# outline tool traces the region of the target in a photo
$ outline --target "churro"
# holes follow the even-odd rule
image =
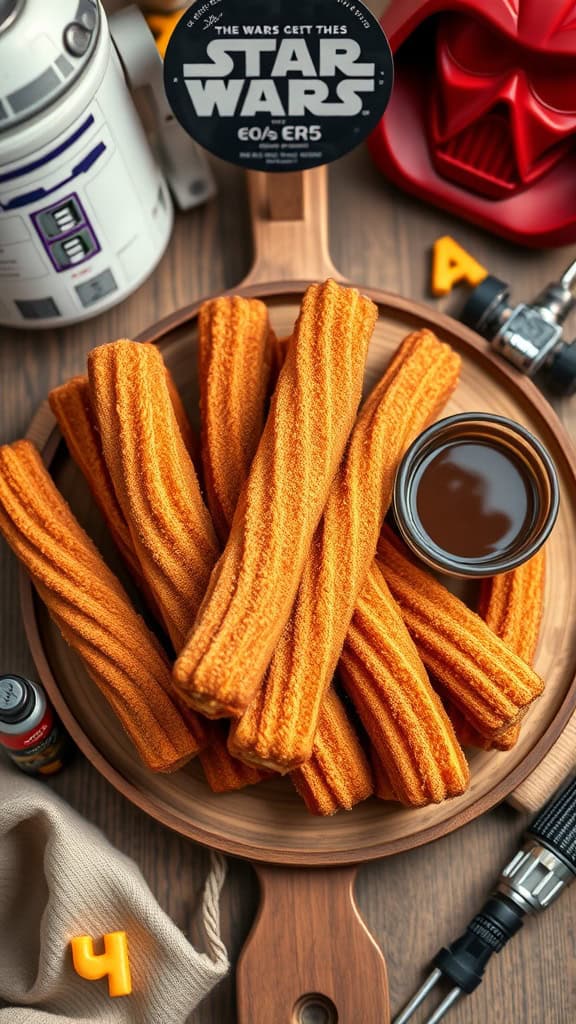
[[[473,727],[467,719],[461,709],[443,694],[442,688],[436,681],[436,686],[460,744],[464,747],[471,747],[484,750],[496,749],[502,751],[506,751],[512,748],[517,742],[520,732],[520,722],[515,723],[502,732],[492,737],[485,737]]]
[[[169,664],[158,643],[135,612],[118,580],[107,567],[92,542],[78,524],[67,504],[56,488],[36,450],[30,442],[21,441],[0,448],[0,530],[28,572],[41,598],[68,643],[80,656],[88,674],[110,704],[145,764],[154,771],[174,771],[197,753],[206,738],[198,720],[197,734],[193,734],[169,696],[171,688]]]
[[[79,375],[51,390],[48,396],[49,404],[58,424],[71,456],[83,475],[108,528],[109,532],[133,578],[141,591],[155,617],[162,621],[162,617],[145,578],[133,544],[131,534],[117,499],[103,455],[101,441],[91,403],[87,376]],[[190,457],[199,462],[199,446],[170,372],[166,369],[166,382],[180,433]]]
[[[71,456],[83,475],[113,539],[133,578],[146,590],[146,586],[140,564],[134,550],[129,529],[116,497],[111,479],[103,457],[100,439],[96,426],[90,400],[87,376],[76,376],[50,391],[48,398],[51,409],[57,421]]]
[[[235,791],[260,782],[270,777],[271,773],[267,773],[255,767],[244,763],[232,757],[227,748],[228,725],[223,721],[206,721],[207,743],[204,749],[200,752],[199,757],[207,782],[213,792],[222,793]]]
[[[217,298],[203,303],[199,313],[199,374],[202,435],[202,458],[207,501],[220,542],[227,539],[241,489],[248,475],[251,463],[262,433],[274,350],[266,306],[262,301],[235,296]]]
[[[533,558],[511,571],[482,581],[478,612],[494,632],[529,665],[533,664],[537,646],[543,609],[545,569],[545,548],[541,548]],[[516,743],[520,734],[520,722],[491,739],[483,736],[474,729],[459,710],[449,705],[447,709],[462,744],[483,749],[510,750]]]
[[[375,751],[370,748],[370,761],[372,769],[374,781],[374,796],[378,799],[388,802],[399,802],[393,788],[388,774],[380,758]]]
[[[286,357],[290,341],[290,336],[279,338],[272,331],[269,337],[269,357],[271,368],[271,372],[269,382],[269,397],[273,394],[280,372]]]
[[[509,572],[498,575],[482,582],[478,612],[492,630],[514,651],[528,664],[532,664],[535,656],[543,610],[545,571],[545,548],[541,548],[531,559]]]
[[[175,665],[174,681],[182,697],[192,706],[212,717],[241,715],[258,690],[275,647],[290,614],[305,561],[360,401],[366,350],[377,316],[376,306],[353,289],[330,282],[307,289],[272,401],[266,424],[236,511],[228,543],[211,577],[209,589],[190,636]]]
[[[370,740],[373,752],[382,764],[393,793],[405,804],[420,806],[460,794],[466,789],[469,779],[467,763],[441,702],[431,685],[421,660],[380,570],[373,563],[357,602],[340,661],[339,671],[343,686],[351,699]]]
[[[331,815],[340,809],[348,810],[371,795],[374,789],[374,782],[370,765],[342,702],[334,690],[330,688],[324,698],[312,754],[310,760],[292,772],[290,776],[295,787],[310,812],[319,815]]]
[[[175,650],[179,651],[194,619],[207,587],[210,573],[218,555],[218,545],[210,517],[202,499],[196,474],[178,428],[166,381],[165,367],[159,351],[152,346],[120,341],[91,350],[88,361],[91,400],[101,438],[104,455],[117,497],[130,530],[133,545],[147,582],[159,606]]]
[[[433,420],[456,386],[461,362],[457,354],[428,331],[414,332],[403,342],[383,377],[365,403],[359,415],[344,458],[334,480],[320,524],[314,536],[291,617],[277,644],[265,682],[245,714],[231,729],[229,744],[231,751],[244,760],[280,771],[292,770],[310,757],[321,703],[340,656],[357,597],[374,557],[382,521],[391,500],[395,471],[409,441]]]
[[[197,472],[201,469],[201,448],[199,440],[193,429],[183,403],[181,397],[174,380],[167,366],[165,366],[166,384],[177,424],[184,444]]]
[[[221,516],[221,538],[226,540],[239,496],[260,438],[271,362],[277,364],[277,374],[284,359],[287,341],[280,343],[269,329],[266,309],[258,300],[224,298],[208,302],[201,310],[199,366],[203,452],[206,479],[213,478],[218,485],[207,489],[207,501],[212,517]],[[372,784],[365,755],[340,701],[334,692],[323,702],[312,756],[307,765],[293,773],[292,781],[312,813],[333,814],[340,808],[348,808],[370,795]],[[214,792],[227,792],[245,787],[268,777],[270,773],[236,759],[229,752],[226,745],[228,726],[219,721],[212,721],[207,728],[211,742],[199,756],[208,782]],[[240,344],[246,344],[245,352],[228,352]],[[232,444],[233,460],[228,451],[229,437],[237,440]],[[236,371],[229,371],[231,362]]]
[[[544,684],[535,672],[495,634],[481,618],[409,558],[394,535],[385,526],[378,545],[379,564],[425,665],[439,682],[451,701],[459,707],[473,727],[485,736],[491,737],[503,732],[518,721],[535,698],[542,692]]]
[[[240,492],[246,480],[263,428],[265,410],[273,369],[277,378],[281,363],[278,342],[269,325],[267,308],[262,302],[234,296],[209,300],[200,308],[198,355],[202,449],[201,453],[206,487],[206,500],[220,541],[226,543]],[[211,790],[220,793],[235,791],[268,778],[270,774],[233,757],[227,749],[228,726],[219,720],[207,723],[210,742],[199,757]]]

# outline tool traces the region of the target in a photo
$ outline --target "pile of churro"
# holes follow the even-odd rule
[[[287,774],[309,811],[327,816],[371,797],[418,807],[463,794],[470,780],[465,748],[509,750],[517,741],[522,718],[544,686],[533,666],[543,605],[544,557],[542,551],[519,569],[484,582],[477,613],[464,604],[416,562],[386,522],[397,468],[409,444],[439,416],[458,383],[461,358],[429,330],[415,331],[403,341],[371,393],[361,402],[366,358],[378,308],[355,289],[329,281],[308,287],[290,338],[276,338],[264,302],[231,295],[208,301],[200,308],[198,348],[200,438],[195,435],[185,411],[194,396],[180,395],[156,346],[121,339],[90,352],[86,375],[73,378],[51,392],[48,399],[70,453],[80,469],[146,608],[146,622],[73,514],[29,440],[0,447],[0,530],[29,574],[48,612],[119,720],[146,767],[155,772],[175,772],[197,755],[212,791],[227,792]]]

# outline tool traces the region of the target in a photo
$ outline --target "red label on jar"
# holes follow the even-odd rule
[[[54,727],[54,717],[51,709],[47,707],[42,720],[29,731],[18,734],[6,734],[2,733],[0,725],[0,744],[10,750],[17,750],[28,751],[38,744],[41,744],[50,733]]]

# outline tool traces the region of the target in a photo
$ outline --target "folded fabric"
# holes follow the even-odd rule
[[[207,952],[196,951],[157,903],[135,864],[113,847],[98,830],[81,818],[45,785],[0,762],[0,1024],[184,1024],[198,1004],[227,972],[230,964],[219,931],[219,896],[225,875],[225,860],[214,854],[199,909]],[[107,980],[86,981],[74,972],[69,939],[84,934],[92,935],[96,952],[102,935],[119,930],[126,931],[132,980],[132,995],[115,998],[109,997]]]

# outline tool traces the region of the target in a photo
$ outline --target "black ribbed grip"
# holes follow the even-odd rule
[[[568,786],[542,809],[528,830],[528,835],[539,840],[542,844],[556,853],[566,862],[572,871],[576,874],[576,777]]]
[[[508,933],[498,921],[494,921],[493,918],[483,913],[479,913],[470,923],[468,930],[482,939],[482,941],[494,951],[499,952],[503,947],[510,937]]]
[[[470,995],[481,982],[486,965],[493,953],[500,951],[506,943],[522,926],[525,911],[500,894],[495,894],[487,901],[482,910],[470,923],[465,933],[449,946],[440,950],[434,960],[434,965],[457,986]]]

